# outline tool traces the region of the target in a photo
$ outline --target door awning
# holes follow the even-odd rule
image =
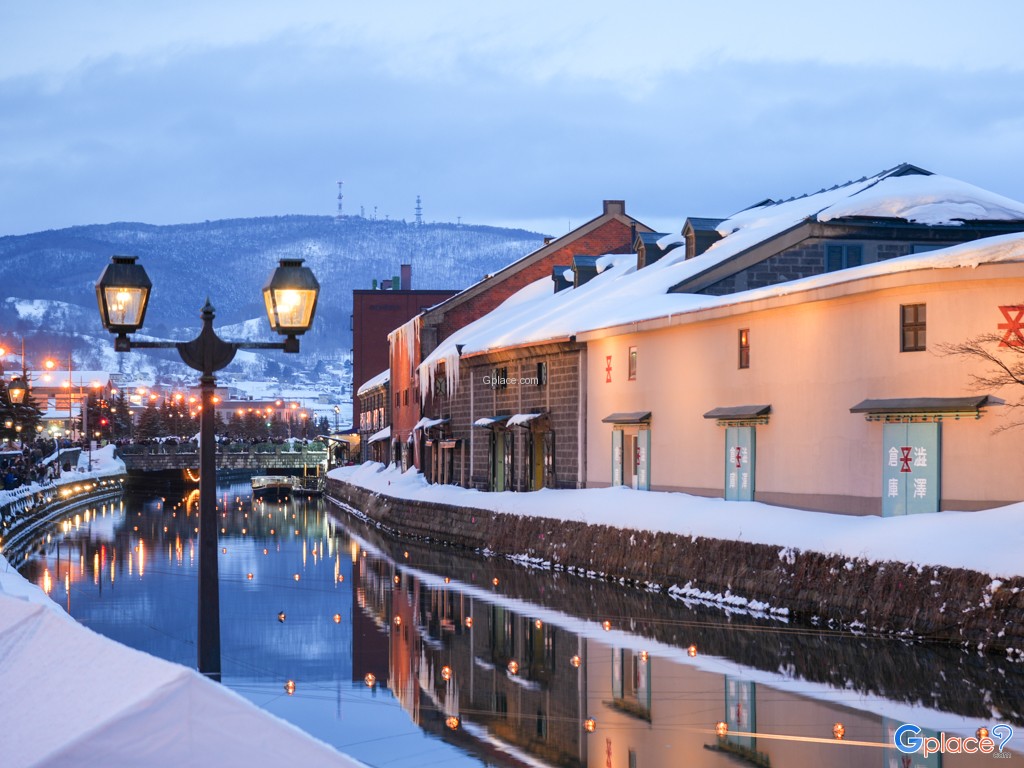
[[[771,404],[764,405],[746,405],[722,407],[715,408],[702,415],[706,419],[715,419],[721,422],[747,422],[766,423],[771,411]]]
[[[450,419],[446,418],[442,418],[434,419],[426,417],[423,417],[415,424],[412,431],[423,429],[427,429],[447,423]]]
[[[632,424],[649,423],[651,419],[651,412],[619,412],[613,413],[602,419],[602,422],[614,424]]]
[[[389,425],[375,433],[368,439],[367,443],[372,443],[384,440],[389,439],[391,435],[391,427]]]
[[[850,413],[863,413],[870,420],[909,418],[949,417],[958,418],[965,416],[980,419],[982,407],[1001,404],[1005,402],[988,394],[980,396],[940,398],[925,397],[911,398],[867,399],[850,408]]]
[[[529,427],[532,421],[547,415],[543,413],[527,413],[525,414],[516,414],[509,418],[506,425],[510,427],[512,426]]]
[[[507,414],[503,416],[481,417],[474,422],[474,426],[478,427],[491,428],[497,426],[503,426],[506,421],[510,418]]]

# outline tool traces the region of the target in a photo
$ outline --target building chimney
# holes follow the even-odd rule
[[[403,264],[400,266],[401,282],[401,290],[406,291],[411,289],[411,264]]]
[[[625,204],[624,200],[603,200],[603,209],[604,215],[614,215],[616,214],[625,215]]]

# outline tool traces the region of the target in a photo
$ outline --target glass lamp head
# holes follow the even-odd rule
[[[152,285],[143,267],[136,263],[137,256],[113,256],[110,263],[105,268],[96,284],[97,299],[102,322],[104,326],[109,332],[124,335],[135,332],[143,325],[145,314]]]

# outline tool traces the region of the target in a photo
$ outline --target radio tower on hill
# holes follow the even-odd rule
[[[340,221],[343,216],[343,181],[337,181],[338,188],[337,201],[337,213],[335,217],[335,221]]]
[[[416,199],[415,216],[415,222],[417,226],[422,225],[422,212],[421,199],[418,194]]]

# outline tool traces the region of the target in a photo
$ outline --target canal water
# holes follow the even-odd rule
[[[1024,663],[973,651],[839,633],[826,626],[798,626],[781,617],[738,612],[533,565],[387,538],[350,511],[318,498],[254,503],[248,484],[225,486],[219,492],[223,683],[260,706],[371,766],[575,766],[591,768],[666,768],[678,766],[875,766],[890,768],[991,765],[992,754],[965,754],[985,726],[1006,757],[1019,760],[1024,732]],[[122,643],[195,668],[198,491],[182,496],[129,495],[116,503],[71,511],[7,558],[81,624]],[[903,725],[914,725],[909,737],[945,739],[945,754],[902,753],[893,747],[894,734]]]

